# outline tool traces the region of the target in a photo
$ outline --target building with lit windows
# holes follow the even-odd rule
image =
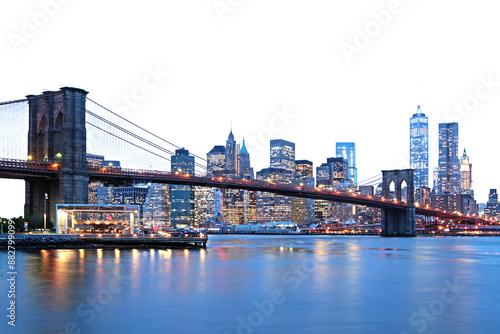
[[[234,176],[238,171],[238,158],[239,146],[234,139],[234,136],[231,130],[226,142],[225,155],[225,175],[230,176]]]
[[[210,175],[221,176],[224,174],[225,166],[225,147],[220,145],[215,145],[212,149],[207,155],[207,173]]]
[[[410,168],[415,169],[415,188],[427,188],[428,186],[429,165],[428,128],[428,118],[421,110],[419,105],[415,114],[410,119]]]
[[[348,174],[347,178],[351,180],[353,185],[356,186],[357,184],[357,177],[356,154],[356,148],[354,142],[336,142],[336,157],[340,157],[346,160],[348,164]]]
[[[311,161],[307,160],[296,160],[295,163],[295,178],[308,177],[313,177],[313,164]]]
[[[238,160],[238,176],[248,179],[253,179],[254,177],[253,172],[253,168],[251,167],[250,160],[250,156],[248,151],[245,145],[245,141],[243,138],[243,142],[240,151],[239,149]]]
[[[174,227],[189,226],[194,226],[194,190],[191,186],[185,185],[171,185],[171,222]],[[188,150],[183,148],[175,150],[175,155],[171,156],[171,171],[186,174],[194,174],[194,156],[190,155]]]
[[[469,158],[467,154],[465,148],[461,159],[460,168],[460,185],[461,193],[464,194],[473,194],[472,185],[472,165],[469,160]]]
[[[484,209],[484,215],[488,217],[489,218],[497,218],[499,213],[499,207],[497,189],[490,189],[488,200]]]
[[[206,187],[194,186],[194,225],[197,227],[204,224],[208,221],[213,220],[215,207],[214,204],[214,188],[210,187]]]
[[[458,127],[458,123],[454,122],[455,123],[439,123],[439,157],[438,166],[439,170],[438,179],[438,186],[437,193],[441,194],[444,193],[460,193],[460,163],[458,155],[458,142],[459,138]]]
[[[144,203],[142,211],[144,224],[159,225],[163,225],[165,226],[170,225],[171,206],[170,199],[170,186],[167,184],[158,184],[154,183],[149,185],[148,191]]]
[[[112,187],[113,200],[111,204],[116,205],[140,205],[141,209],[148,193],[148,186],[145,184],[139,184],[139,185],[120,187]]]
[[[348,177],[348,161],[341,157],[335,158],[328,158],[326,163],[324,163],[316,169],[317,187],[327,186],[331,186],[335,189],[343,189],[352,187],[352,181]]]
[[[270,167],[275,168],[279,168],[294,172],[295,174],[295,144],[291,142],[281,139],[271,139],[270,142]]]
[[[292,221],[292,198],[288,196],[283,196],[265,192],[257,192],[256,197],[256,223],[265,223],[273,221]],[[293,178],[295,173],[296,172],[280,168],[274,168],[270,167],[257,172],[256,179],[262,181],[285,184],[289,184]]]

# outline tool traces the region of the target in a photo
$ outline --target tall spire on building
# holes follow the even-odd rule
[[[243,137],[243,141],[242,146],[240,150],[240,154],[248,154],[247,148],[246,148],[245,144],[245,140]]]

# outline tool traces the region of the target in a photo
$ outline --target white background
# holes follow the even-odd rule
[[[498,7],[494,1],[451,1],[401,0],[390,17],[382,15],[384,23],[377,23],[374,14],[394,7],[391,1],[322,1],[266,0],[140,1],[1,1],[0,6],[0,40],[2,59],[0,63],[0,102],[67,86],[79,87],[89,91],[89,97],[106,106],[117,109],[126,117],[203,157],[215,145],[225,145],[231,122],[235,139],[240,142],[245,136],[255,172],[269,165],[269,135],[296,143],[296,158],[313,160],[315,167],[335,155],[335,142],[352,141],[356,143],[359,182],[383,170],[409,167],[409,120],[419,103],[430,121],[430,179],[437,162],[438,122],[459,121],[460,156],[465,146],[473,165],[473,180],[477,201],[485,203],[490,188],[499,188],[497,136],[500,87],[493,87],[489,93],[479,78],[500,82],[500,56]],[[24,202],[23,181],[2,181],[0,216],[22,215]],[[131,108],[123,108],[123,94],[137,93],[151,70],[169,73]],[[461,114],[449,109],[475,99],[480,103]],[[273,118],[275,109],[288,111],[294,117],[280,122]],[[342,49],[347,43],[357,48],[356,53],[347,58]],[[362,40],[358,32],[367,29],[371,35]],[[482,94],[480,99],[474,98],[477,88]],[[32,23],[36,30],[27,28]]]

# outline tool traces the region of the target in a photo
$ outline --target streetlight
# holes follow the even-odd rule
[[[47,205],[48,195],[49,194],[45,193],[45,204],[44,221],[44,227],[43,234],[46,234],[46,227],[47,211]]]

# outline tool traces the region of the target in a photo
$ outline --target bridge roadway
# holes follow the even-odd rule
[[[406,203],[375,196],[369,196],[346,192],[326,190],[254,180],[178,173],[162,171],[88,166],[90,181],[100,181],[110,184],[121,184],[133,181],[137,183],[146,183],[150,182],[210,187],[237,189],[266,192],[289,196],[326,200],[336,202],[368,206],[383,209],[403,209],[407,207]],[[57,163],[24,160],[0,159],[0,178],[9,178],[30,180],[35,179],[57,179],[61,165]],[[428,207],[421,207],[417,205],[415,209],[416,214],[473,223],[484,222],[483,218],[445,211]]]

